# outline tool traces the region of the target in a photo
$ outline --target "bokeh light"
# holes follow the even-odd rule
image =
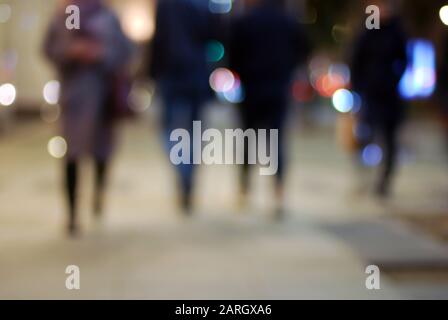
[[[373,167],[378,166],[381,162],[383,157],[383,153],[381,148],[376,144],[368,144],[362,151],[362,161],[366,166]]]
[[[244,92],[242,86],[238,86],[238,87],[223,93],[223,96],[226,101],[230,103],[235,103],[233,104],[241,103],[243,102],[245,97]]]
[[[235,104],[240,103],[244,101],[245,95],[243,87],[239,78],[237,75],[233,75],[235,76],[235,80],[233,85],[231,89],[222,93],[218,94],[218,98],[220,98],[220,100],[224,100],[226,102],[233,103]]]
[[[44,99],[48,104],[53,105],[57,104],[59,102],[60,88],[60,84],[57,80],[53,80],[46,83],[43,89],[43,95]]]
[[[234,87],[235,81],[235,77],[233,73],[229,69],[223,68],[219,68],[215,70],[214,70],[210,76],[210,78],[209,82],[211,87],[214,91],[218,93],[222,93],[226,92],[230,90]]]
[[[13,104],[16,98],[16,89],[13,84],[8,83],[0,86],[0,104],[4,106],[9,106]]]
[[[53,157],[57,159],[61,159],[62,158],[66,155],[68,147],[66,142],[65,139],[59,136],[57,136],[50,139],[47,146],[48,153]]]
[[[442,23],[448,26],[448,5],[446,5],[442,7],[439,12],[440,20],[441,18]]]
[[[339,89],[333,94],[332,101],[334,108],[338,111],[342,113],[346,113],[351,111],[353,109],[354,103],[354,99],[353,95],[349,90],[345,89]]]
[[[432,42],[424,39],[418,39],[410,41],[407,48],[409,58],[409,63],[399,85],[399,90],[402,97],[406,99],[426,98],[432,95],[436,86],[436,55],[434,45]]]
[[[153,36],[155,31],[155,24],[153,12],[153,7],[148,7],[148,4],[143,1],[136,1],[138,2],[128,3],[123,9],[122,16],[122,20],[123,30],[128,37],[134,41],[138,42],[142,42],[150,40]]]
[[[238,74],[227,69],[223,68],[220,68],[215,70],[210,78],[210,84],[215,92],[218,100],[224,103],[240,103],[244,101],[245,95],[244,89]]]
[[[210,41],[207,45],[207,60],[210,62],[217,62],[221,60],[224,56],[225,54],[225,50],[224,46],[221,42],[214,40]]]
[[[342,80],[343,85],[345,86],[349,84],[351,79],[351,74],[350,69],[346,64],[342,63],[336,63],[329,66],[329,74],[332,76],[337,76],[341,78]]]
[[[318,92],[320,96],[330,98],[339,89],[345,88],[349,85],[351,76],[350,75],[350,70],[348,66],[342,63],[331,63],[328,58],[318,56],[313,58],[309,65],[310,73],[310,82],[313,88]]]
[[[136,112],[141,113],[149,109],[151,105],[153,100],[154,92],[149,89],[147,85],[139,84],[134,84],[129,95],[128,99],[129,105],[132,110]]]
[[[317,55],[310,60],[309,66],[310,82],[314,89],[318,90],[319,92],[317,83],[321,77],[327,73],[330,63],[330,61],[325,57]]]
[[[211,13],[219,14],[223,14],[228,13],[232,10],[232,0],[209,0],[209,9]]]

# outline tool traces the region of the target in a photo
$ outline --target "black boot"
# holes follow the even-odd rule
[[[78,233],[77,216],[77,212],[76,208],[77,202],[77,191],[78,169],[78,164],[74,161],[70,161],[66,163],[66,170],[65,174],[66,180],[65,182],[68,205],[68,214],[69,212],[67,231],[70,236],[76,235]]]
[[[95,217],[101,217],[103,212],[103,205],[104,191],[106,183],[107,170],[108,166],[106,161],[96,160],[95,165],[95,174],[96,172],[95,181],[95,189],[94,202],[93,207]]]

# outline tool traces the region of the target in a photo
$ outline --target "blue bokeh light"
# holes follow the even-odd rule
[[[431,96],[435,89],[436,83],[436,56],[434,46],[432,42],[427,40],[417,39],[409,42],[407,47],[408,55],[410,61],[402,78],[399,85],[399,91],[401,96],[405,99],[427,98],[427,97]]]
[[[383,153],[381,148],[378,145],[374,144],[368,144],[362,151],[362,161],[366,166],[373,167],[378,166],[381,162],[383,157]]]
[[[224,14],[229,13],[232,9],[232,0],[209,0],[209,9],[211,13],[218,14]]]

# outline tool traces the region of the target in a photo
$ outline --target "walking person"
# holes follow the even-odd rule
[[[56,68],[61,85],[60,101],[62,109],[61,120],[62,134],[67,143],[68,149],[65,158],[65,191],[67,199],[69,216],[68,223],[68,233],[74,235],[78,230],[78,178],[80,163],[85,157],[93,157],[95,165],[95,191],[94,210],[97,215],[101,214],[103,206],[103,199],[109,166],[114,147],[114,122],[112,118],[110,106],[114,83],[111,79],[128,63],[131,57],[132,45],[123,33],[116,15],[105,4],[102,0],[68,0],[62,2],[61,9],[55,15],[47,33],[44,45],[46,55]],[[80,9],[80,30],[67,30],[66,22],[65,6],[75,5]]]
[[[239,109],[243,130],[252,129],[277,129],[279,134],[278,149],[278,170],[276,176],[276,196],[278,213],[282,212],[283,189],[285,173],[286,148],[285,143],[285,125],[288,112],[289,95],[292,78],[299,64],[304,63],[309,53],[309,43],[304,31],[297,21],[286,12],[283,1],[273,0],[257,0],[251,2],[246,13],[236,19],[232,28],[230,44],[230,66],[240,77],[245,94],[244,101],[240,104]],[[249,182],[248,147],[246,143],[245,150],[245,163],[241,169],[241,190],[243,203],[248,192]]]
[[[366,30],[362,32],[355,45],[352,64],[352,80],[353,88],[361,97],[362,105],[358,115],[357,133],[360,147],[359,156],[362,160],[363,149],[378,138],[382,147],[383,159],[383,164],[375,190],[376,194],[380,197],[387,197],[390,192],[390,187],[396,168],[398,149],[398,134],[405,115],[404,104],[399,95],[398,86],[406,68],[407,62],[406,44],[407,40],[393,2],[385,0],[378,0],[373,3],[381,9],[380,29]]]
[[[209,1],[197,0],[164,0],[158,2],[156,18],[156,29],[151,49],[150,77],[154,79],[158,90],[163,100],[162,119],[163,141],[168,154],[175,143],[170,140],[170,134],[176,129],[186,129],[192,138],[193,121],[201,121],[201,108],[209,96],[210,92],[208,82],[209,75],[206,58],[206,44],[211,34],[210,17],[207,5]],[[175,164],[180,192],[180,205],[186,215],[191,213],[194,184],[195,165],[190,160],[190,164]]]

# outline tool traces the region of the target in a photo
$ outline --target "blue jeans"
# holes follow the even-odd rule
[[[193,135],[193,121],[199,120],[200,112],[201,100],[193,95],[191,96],[185,95],[176,95],[165,91],[162,93],[164,102],[164,107],[162,113],[163,139],[165,149],[169,155],[171,150],[178,142],[174,141],[170,141],[170,136],[173,131],[177,129],[184,129],[188,131],[190,135],[190,164],[182,164],[174,165],[178,176],[181,189],[184,195],[188,196],[192,193],[194,177],[195,167],[193,163],[193,143],[192,139]]]

